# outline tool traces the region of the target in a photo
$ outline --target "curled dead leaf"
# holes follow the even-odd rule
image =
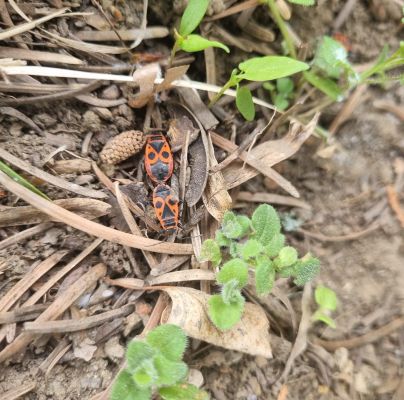
[[[229,349],[267,358],[272,358],[272,352],[270,344],[269,332],[269,323],[263,310],[255,304],[250,303],[246,303],[244,313],[240,321],[235,327],[228,331],[223,332],[217,329],[211,322],[207,314],[209,295],[195,289],[183,287],[173,287],[165,289],[172,301],[171,309],[164,323],[169,323],[178,325],[185,331],[188,336],[200,340]]]
[[[155,80],[160,72],[160,68],[158,63],[153,63],[139,68],[134,72],[133,77],[134,82],[139,86],[139,93],[135,95],[129,94],[128,103],[130,107],[135,108],[140,108],[145,106],[149,101],[152,97],[154,93],[154,84]],[[130,84],[127,85],[130,86]]]

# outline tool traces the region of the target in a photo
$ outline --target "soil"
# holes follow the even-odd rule
[[[303,200],[311,205],[311,210],[278,206],[284,220],[295,223],[297,228],[287,233],[287,240],[302,253],[309,251],[321,259],[321,273],[314,284],[324,284],[337,292],[339,304],[335,313],[336,329],[327,328],[322,324],[314,322],[310,329],[308,350],[296,359],[286,381],[279,381],[287,358],[273,343],[274,359],[268,360],[193,342],[186,357],[191,367],[202,371],[205,389],[217,400],[243,399],[248,400],[360,400],[404,400],[404,329],[394,331],[374,342],[348,349],[342,347],[331,353],[314,343],[317,337],[328,340],[356,337],[377,329],[404,314],[404,231],[387,201],[386,186],[399,184],[396,167],[404,157],[403,121],[396,115],[375,107],[375,100],[388,100],[401,105],[404,101],[404,88],[394,83],[384,87],[370,86],[350,117],[327,143],[316,137],[310,138],[296,155],[276,167],[297,187]],[[90,399],[109,385],[122,362],[125,343],[141,331],[142,322],[146,322],[156,298],[150,295],[138,303],[139,321],[121,320],[101,335],[97,329],[66,335],[42,336],[21,355],[0,366],[0,394],[33,381],[37,382],[36,388],[21,398],[32,400]],[[60,101],[17,108],[50,135],[42,136],[21,121],[8,115],[0,115],[0,145],[19,158],[52,173],[52,163],[44,168],[44,162],[62,146],[76,154],[80,154],[84,138],[89,131],[94,133],[87,158],[98,161],[100,151],[109,138],[124,130],[142,128],[145,112],[125,105],[109,108],[109,113],[80,102]],[[351,60],[359,65],[374,60],[386,44],[395,49],[403,38],[403,30],[399,30],[393,1],[374,2],[360,0],[340,29],[352,45]],[[54,224],[51,229],[0,251],[0,297],[41,261],[60,249],[70,250],[70,258],[94,239],[62,224]],[[291,25],[303,42],[313,45],[319,36],[331,32],[333,22],[345,1],[319,1],[315,8],[294,7]],[[76,280],[82,275],[88,266],[102,260],[107,266],[111,277],[126,277],[131,270],[131,262],[122,246],[104,242],[77,270]],[[259,176],[240,187],[244,191],[286,194],[269,181]],[[91,171],[60,175],[65,179],[93,189],[104,189]],[[72,345],[55,365],[44,375],[41,366],[64,337]],[[169,10],[160,13],[159,0],[151,2],[149,24],[170,24],[178,17]],[[135,175],[141,157],[137,156],[127,164],[126,173],[112,169],[107,174],[124,179]],[[344,104],[336,104],[323,111],[320,124],[327,129]],[[50,185],[37,182],[41,190],[54,199],[74,196]],[[287,294],[299,316],[302,291],[294,288]],[[98,90],[99,97],[121,96],[120,88],[108,86]],[[0,241],[29,226],[0,228]],[[4,206],[26,205],[14,196],[7,195],[0,200]],[[205,72],[195,62],[190,75],[201,82],[205,79]],[[108,215],[99,220],[106,225],[119,227],[119,221]],[[356,238],[349,236],[376,224],[375,229]],[[16,336],[12,325],[0,348]],[[294,342],[295,333],[280,328],[287,341]],[[147,41],[142,51],[154,51],[154,41]],[[218,70],[219,79],[224,78],[232,68],[227,60],[228,71]],[[141,253],[134,251],[135,260],[143,269]],[[243,204],[245,213],[252,212],[255,204]],[[60,287],[56,287],[44,300],[51,301]],[[139,26],[137,13],[127,27]],[[54,159],[70,158],[69,153],[62,153]],[[175,10],[181,10],[181,2],[175,2]],[[224,2],[214,2],[219,11]],[[115,297],[124,292],[116,288]],[[141,14],[141,6],[134,8]],[[263,19],[273,27],[272,21]]]

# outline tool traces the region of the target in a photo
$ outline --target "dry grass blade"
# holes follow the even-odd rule
[[[23,93],[38,94],[51,93],[70,90],[75,89],[81,89],[86,85],[80,84],[73,84],[68,85],[58,84],[44,84],[7,82],[0,82],[0,92]]]
[[[404,211],[401,207],[397,191],[396,190],[393,185],[388,185],[386,189],[387,191],[388,199],[390,206],[394,212],[401,225],[402,228],[404,228]]]
[[[149,285],[158,285],[162,284],[182,282],[189,281],[215,281],[215,274],[213,271],[197,269],[192,269],[190,270],[186,270],[171,272],[156,277],[149,280]]]
[[[101,325],[116,318],[125,317],[134,311],[134,304],[128,304],[120,308],[108,311],[88,317],[77,319],[35,322],[26,322],[23,329],[27,332],[38,334],[49,334],[71,332],[75,332],[93,328]]]
[[[43,212],[51,216],[56,220],[71,226],[86,233],[108,240],[112,242],[144,250],[169,254],[193,254],[192,246],[188,244],[168,243],[133,235],[116,230],[88,220],[62,208],[53,203],[46,200],[28,190],[15,182],[2,172],[0,172],[0,184],[10,191],[17,195]]]
[[[402,121],[404,121],[404,112],[403,107],[391,101],[387,100],[377,100],[373,102],[373,106],[376,108],[390,112],[394,114]]]
[[[18,207],[13,207],[5,208],[0,211],[0,227],[17,226],[35,224],[45,222],[52,220],[52,217],[40,211],[33,206],[22,206]],[[85,198],[73,198],[69,199],[54,200],[54,204],[76,213],[81,216],[88,219],[94,219],[109,214],[111,207],[108,203],[105,203],[98,200]]]
[[[254,193],[242,191],[238,193],[237,198],[238,201],[252,202],[261,203],[267,203],[274,204],[285,205],[293,207],[297,207],[309,210],[311,210],[311,205],[301,200],[292,197],[275,194],[263,192],[258,192]]]
[[[206,18],[205,21],[213,21],[224,18],[243,11],[250,8],[255,7],[261,4],[262,3],[258,0],[248,0],[231,7],[230,7],[224,11],[213,16],[214,17]]]
[[[11,311],[7,312],[0,312],[0,324],[7,324],[31,320],[37,318],[49,305],[49,303],[45,304],[41,304],[32,306],[24,307],[17,308]]]
[[[113,286],[117,286],[133,290],[143,290],[145,283],[143,280],[135,278],[122,278],[112,279],[108,277],[107,276],[104,280],[108,285]]]
[[[97,282],[101,278],[106,274],[106,266],[103,264],[98,264],[93,267],[78,280],[66,289],[36,320],[38,323],[50,320],[55,320],[67,310],[86,290]],[[0,362],[3,362],[7,359],[23,350],[31,341],[36,336],[27,332],[23,332],[10,344],[0,352]]]
[[[49,271],[69,252],[64,250],[62,251],[58,251],[53,254],[45,260],[41,262],[38,266],[29,273],[25,274],[23,278],[8,291],[0,300],[0,312],[8,311],[24,294],[28,289],[44,275]]]
[[[60,16],[66,12],[68,8],[63,8],[53,13],[33,21],[24,23],[8,29],[4,30],[0,33],[0,41],[5,40],[16,35],[23,33],[32,29],[43,23],[56,17]]]
[[[141,35],[145,39],[152,39],[163,38],[169,35],[169,30],[165,27],[156,26],[158,27],[149,27],[144,30],[140,29],[121,30],[115,31],[111,30],[95,31],[83,30],[75,34],[76,37],[82,40],[87,41],[122,41],[130,41],[138,39]]]
[[[107,196],[105,193],[91,189],[82,187],[76,184],[67,181],[59,177],[50,174],[22,160],[8,152],[4,149],[0,147],[0,158],[1,158],[18,168],[42,180],[58,187],[66,190],[86,197],[97,198],[106,198]]]
[[[26,394],[30,392],[36,388],[36,382],[30,382],[32,383],[28,383],[21,385],[19,385],[19,387],[3,393],[1,395],[2,400],[13,400],[17,399]]]
[[[15,59],[28,60],[39,61],[47,63],[58,63],[76,65],[82,65],[85,63],[83,61],[77,58],[70,55],[43,51],[39,51],[27,49],[13,48],[0,46],[0,57],[11,57]]]
[[[3,249],[8,247],[9,246],[17,243],[33,236],[44,231],[49,229],[53,224],[48,222],[46,223],[42,223],[30,228],[26,229],[15,234],[1,241],[0,242],[0,250],[4,250]],[[1,213],[0,211],[0,215],[1,217]]]
[[[0,107],[0,113],[3,114],[16,118],[23,122],[33,129],[36,132],[40,135],[43,136],[45,135],[45,132],[40,128],[29,118],[26,115],[19,111],[13,108],[9,107]]]

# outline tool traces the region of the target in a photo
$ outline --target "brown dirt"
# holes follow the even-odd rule
[[[310,251],[321,259],[323,269],[315,284],[322,283],[336,291],[340,303],[335,316],[338,327],[334,330],[315,323],[310,332],[310,341],[317,337],[331,340],[358,336],[385,324],[404,313],[404,240],[403,231],[387,201],[386,186],[395,182],[394,160],[404,156],[402,133],[403,123],[393,114],[376,109],[373,104],[375,99],[387,99],[403,104],[404,90],[396,84],[383,89],[374,87],[367,91],[368,96],[327,145],[334,146],[327,154],[320,152],[326,145],[316,138],[311,139],[294,158],[281,165],[283,175],[296,185],[305,201],[312,205],[312,212],[295,209],[293,218],[303,223],[302,229],[329,237],[344,235],[359,231],[379,220],[381,227],[358,239],[342,241],[320,241],[295,231],[288,233],[288,240],[302,252]],[[357,400],[387,400],[399,395],[399,385],[403,386],[404,330],[400,330],[370,344],[349,350],[342,348],[333,353],[310,350],[297,359],[286,382],[276,381],[284,368],[286,358],[282,357],[267,360],[209,347],[193,358],[188,355],[191,366],[201,369],[208,390],[214,399],[277,400],[282,383],[288,387],[287,400]],[[84,136],[90,130],[94,132],[89,157],[98,161],[98,153],[109,138],[122,131],[142,126],[144,112],[134,111],[125,105],[111,108],[112,118],[101,117],[89,106],[71,101],[19,108],[40,127],[58,136],[60,143],[50,144],[48,138],[40,136],[21,122],[9,116],[0,116],[0,144],[13,154],[41,168],[45,159],[59,146],[66,144],[68,149],[79,154]],[[84,400],[106,388],[119,368],[121,345],[140,331],[124,332],[123,322],[100,342],[89,362],[68,351],[46,378],[37,370],[62,338],[57,337],[39,340],[22,355],[0,367],[0,394],[32,380],[37,380],[37,388],[23,398],[31,400]],[[51,232],[43,233],[0,252],[0,294],[5,293],[28,271],[56,250],[67,249],[73,253],[90,243],[91,237],[56,223]],[[368,1],[360,1],[341,29],[352,42],[352,61],[364,63],[374,59],[386,43],[396,47],[400,36],[395,18],[385,18],[380,9],[370,8]],[[343,1],[320,1],[315,10],[293,7],[296,12],[291,24],[304,41],[312,44],[318,36],[329,32]],[[126,252],[118,245],[103,243],[90,261],[102,260],[109,268],[111,277],[124,276],[132,269]],[[75,350],[80,347],[89,352],[96,341],[97,330],[69,335]],[[66,180],[85,182],[88,187],[100,189],[99,181],[91,173],[63,175]],[[323,113],[321,124],[326,128],[342,106],[334,105]],[[244,185],[243,190],[266,191],[264,179],[258,177]],[[156,1],[151,1],[152,18],[170,24],[167,12],[161,13]],[[38,184],[52,199],[65,198],[68,194],[50,186]],[[299,310],[301,292],[293,289],[288,297]],[[0,229],[1,239],[18,232],[20,227]],[[23,205],[22,201],[13,197],[0,200],[4,205]],[[286,217],[291,208],[278,207]],[[137,15],[127,26],[138,26]],[[200,77],[202,72],[196,66],[192,73]],[[131,164],[134,171],[139,159],[135,158]],[[287,339],[293,342],[294,338],[289,331]],[[148,42],[147,49],[153,49],[153,43]]]

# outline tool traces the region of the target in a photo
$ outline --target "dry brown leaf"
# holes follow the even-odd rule
[[[159,63],[151,63],[136,70],[133,75],[133,79],[135,83],[139,86],[139,93],[134,96],[129,95],[128,102],[129,106],[133,108],[140,108],[145,106],[154,95],[154,82],[160,71]]]
[[[155,91],[158,92],[169,89],[171,86],[172,82],[181,78],[186,73],[189,68],[189,65],[181,65],[183,66],[173,67],[167,70],[163,82],[157,85],[156,86]]]
[[[191,269],[187,270],[184,270],[172,272],[167,273],[151,279],[149,281],[149,285],[159,285],[163,284],[190,281],[199,281],[203,280],[210,281],[215,281],[216,277],[215,273],[213,271],[198,269]]]
[[[2,172],[0,172],[0,184],[8,190],[12,192],[43,212],[51,216],[58,221],[69,225],[84,232],[113,242],[132,247],[150,251],[171,254],[193,254],[192,246],[188,244],[170,243],[160,241],[130,234],[116,230],[83,218],[76,214],[66,210],[34,193],[17,183]]]
[[[316,126],[319,115],[317,115],[305,126],[304,126],[297,122],[293,123],[290,130],[286,136],[278,140],[267,141],[255,147],[250,153],[253,157],[259,160],[268,167],[270,167],[290,157],[298,151],[302,145],[312,134]],[[238,186],[259,174],[257,170],[247,165],[243,169],[241,163],[234,162],[223,170],[223,175],[226,181],[228,188],[233,188]]]
[[[229,210],[232,205],[232,201],[231,197],[227,191],[226,182],[221,171],[211,173],[208,177],[208,180],[202,198],[207,210],[217,221],[221,222],[225,212]],[[212,143],[210,137],[208,139],[208,151],[210,168],[217,164]]]
[[[18,207],[13,207],[5,208],[0,210],[0,227],[15,226],[35,224],[50,221],[57,221],[50,216],[42,212],[33,206],[22,206]],[[95,199],[81,198],[72,198],[70,199],[63,199],[55,200],[54,203],[59,206],[76,213],[84,218],[93,219],[109,214],[111,207],[109,204]]]
[[[230,330],[223,332],[217,329],[210,321],[207,314],[209,295],[195,289],[183,287],[174,287],[165,289],[172,301],[171,311],[167,319],[164,323],[171,323],[180,326],[186,333],[190,337],[229,349],[267,358],[272,358],[272,354],[268,332],[269,328],[269,324],[264,311],[256,305],[251,303],[246,303],[244,313],[240,321],[235,327]]]

